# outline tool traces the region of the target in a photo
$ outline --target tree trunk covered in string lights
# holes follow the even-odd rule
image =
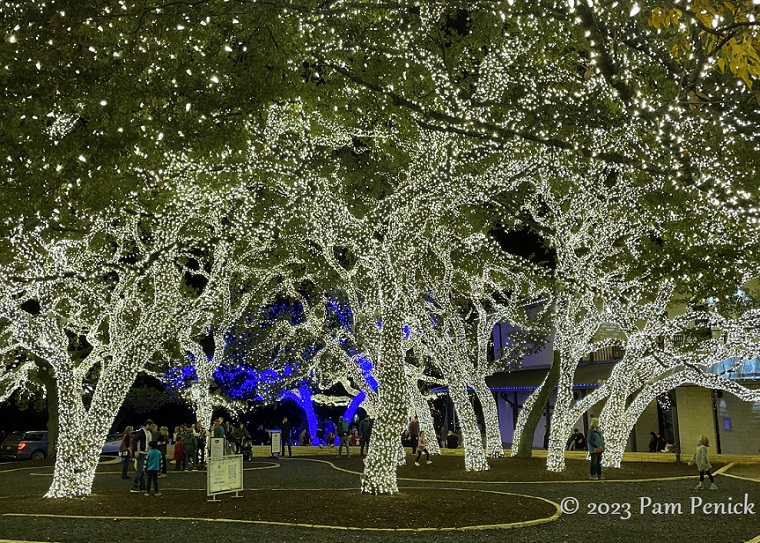
[[[571,433],[575,421],[572,410],[573,394],[573,379],[577,362],[573,359],[563,359],[561,365],[561,369],[556,391],[556,397],[552,418],[547,423],[547,431],[549,435],[547,457],[547,467],[549,471],[563,471],[565,467],[565,455],[567,439]]]
[[[213,371],[215,367],[213,361],[216,360],[217,352],[210,361],[198,343],[193,342],[186,345],[185,349],[192,354],[195,359],[195,369],[197,380],[191,383],[183,395],[188,402],[195,416],[196,421],[200,421],[205,429],[211,427],[214,406],[211,394],[211,387],[214,383],[213,376]]]
[[[432,455],[436,455],[440,454],[440,450],[438,442],[433,419],[428,402],[421,393],[417,384],[416,380],[409,382],[409,395],[412,408],[416,413],[419,419],[420,429],[426,433],[429,453]]]
[[[541,384],[529,397],[525,402],[519,415],[513,438],[512,457],[528,458],[532,456],[533,440],[537,425],[542,415],[543,409],[550,397],[559,378],[561,368],[559,351],[555,351],[552,366]]]
[[[465,456],[465,470],[470,471],[489,471],[489,466],[484,453],[482,436],[477,421],[475,411],[470,401],[467,386],[461,379],[453,379],[449,375],[449,393],[451,397],[459,419]]]
[[[57,384],[59,417],[59,432],[57,452],[52,483],[46,497],[58,498],[67,497],[83,497],[91,494],[95,473],[104,444],[121,406],[139,371],[150,357],[159,339],[170,333],[168,327],[162,327],[148,319],[131,334],[124,334],[115,341],[115,352],[109,356],[102,356],[91,353],[88,357],[98,356],[76,368],[68,359],[54,359],[50,361]],[[82,392],[86,373],[97,371],[96,385],[89,406],[85,406]],[[146,311],[150,316],[155,316],[156,312]]]
[[[489,458],[501,458],[505,456],[503,448],[502,438],[500,429],[496,402],[492,392],[487,385],[484,377],[474,380],[473,387],[482,407],[484,421],[486,440],[486,456]]]
[[[610,388],[609,394],[599,415],[600,427],[604,431],[605,441],[605,452],[602,457],[603,465],[611,467],[619,467],[633,423],[638,419],[643,411],[636,413],[635,417],[630,425],[625,422],[627,418],[627,404],[629,396],[628,382],[624,379],[620,379],[614,386]],[[617,364],[627,364],[625,359]],[[635,406],[632,411],[637,411]]]
[[[407,410],[397,399],[397,390],[384,388],[382,380],[377,394],[379,399],[376,419],[374,423],[369,451],[365,460],[365,468],[361,477],[361,489],[363,493],[382,494],[390,494],[398,492],[396,471],[399,461],[398,451],[399,445],[399,437],[405,423]]]
[[[106,437],[118,411],[115,406],[121,405],[132,382],[127,376],[107,376],[99,381],[88,410],[84,407],[82,395],[82,383],[75,372],[59,372],[55,374],[58,386],[59,425],[56,460],[54,467],[53,480],[46,496],[52,498],[83,497],[91,494],[95,473]]]
[[[408,416],[407,389],[403,351],[401,347],[401,321],[390,315],[382,320],[381,329],[371,332],[377,341],[372,340],[376,374],[379,385],[377,393],[378,400],[376,417],[373,427],[370,447],[365,462],[365,468],[361,477],[361,489],[363,493],[380,494],[390,494],[398,492],[397,476],[398,454],[400,435],[404,428]]]

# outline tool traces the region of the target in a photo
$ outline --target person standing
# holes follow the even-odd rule
[[[230,441],[229,442],[230,437],[224,422],[224,418],[220,416],[213,421],[213,425],[211,431],[211,437],[215,439],[221,438],[225,440],[223,442],[222,453],[223,455],[227,455],[231,454]],[[211,448],[211,443],[208,439],[208,451],[210,454]]]
[[[453,449],[458,448],[459,442],[459,437],[456,433],[451,430],[448,430],[446,440],[446,448]]]
[[[285,450],[286,444],[288,451],[288,456],[292,456],[291,443],[291,434],[292,426],[287,417],[284,417],[281,424],[281,456],[285,456]]]
[[[343,416],[339,417],[337,430],[339,438],[339,448],[338,452],[337,457],[341,457],[343,447],[345,446],[347,455],[346,453],[347,458],[350,458],[349,435],[349,431],[348,422]]]
[[[696,465],[700,473],[700,480],[694,489],[704,489],[704,475],[707,474],[711,483],[709,490],[718,490],[711,472],[712,467],[708,459],[707,447],[709,447],[709,438],[705,435],[700,435],[698,444],[695,452],[688,465]]]
[[[129,465],[132,461],[133,451],[133,426],[127,426],[123,435],[119,450],[122,461],[122,479],[129,479],[128,472]]]
[[[145,461],[148,450],[148,445],[153,439],[153,434],[156,430],[156,426],[152,419],[148,419],[143,427],[137,433],[134,440],[133,456],[136,458],[136,472],[133,478],[131,492],[141,492],[146,490],[145,471]]]
[[[364,456],[365,446],[368,452],[369,443],[372,430],[372,418],[368,415],[359,423],[360,445],[360,455]]]
[[[181,429],[176,433],[174,448],[173,458],[175,465],[174,471],[180,471],[183,469],[184,459],[184,453],[183,449],[182,440],[183,433]]]
[[[213,438],[225,438],[225,433],[224,428],[222,424],[224,420],[223,417],[219,417],[213,421]]]
[[[408,432],[410,437],[411,442],[412,454],[416,454],[417,450],[420,432],[418,417],[417,418],[416,414],[409,424],[408,428]]]
[[[650,435],[651,437],[648,445],[649,451],[650,452],[657,452],[657,449],[659,438],[655,432],[651,431],[650,430]]]
[[[599,429],[599,418],[592,418],[586,439],[590,456],[590,479],[594,480],[598,480],[602,479],[601,464],[601,458],[604,451],[604,438],[602,433]]]
[[[167,477],[167,466],[166,457],[168,444],[170,439],[168,427],[162,426],[156,436],[157,447],[161,455],[161,465],[159,478],[163,478]]]
[[[251,436],[244,423],[240,422],[238,426],[233,432],[234,441],[237,448],[236,454],[242,454],[245,441],[250,441]]]
[[[151,482],[153,482],[156,496],[161,496],[162,494],[159,490],[158,481],[159,473],[161,469],[162,462],[161,453],[158,447],[158,442],[154,440],[151,440],[148,445],[149,449],[146,455],[145,460],[146,464],[145,468],[147,473],[147,485],[145,493],[146,497],[150,495]]]
[[[183,466],[183,470],[188,470],[189,465],[192,461],[193,472],[198,470],[197,464],[195,463],[196,453],[198,442],[193,430],[192,426],[188,426],[182,436],[182,442],[184,455]]]
[[[324,433],[324,422],[323,422],[317,426],[316,435],[317,443],[320,449],[324,448],[323,447]]]

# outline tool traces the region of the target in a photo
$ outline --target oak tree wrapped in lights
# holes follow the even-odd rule
[[[526,301],[535,302],[548,297],[548,292],[540,288],[542,271],[532,264],[520,261],[511,255],[495,252],[484,236],[472,235],[460,249],[454,239],[447,239],[438,232],[438,243],[434,251],[444,270],[452,275],[452,280],[430,283],[435,292],[444,294],[442,302],[436,304],[443,309],[449,329],[457,332],[448,334],[453,341],[459,342],[460,364],[466,370],[468,386],[473,388],[481,403],[485,425],[487,457],[503,457],[503,450],[495,399],[485,381],[486,377],[510,364],[509,356],[514,357],[526,352],[525,343],[540,343],[547,332],[538,316],[529,323],[525,309]],[[512,336],[513,352],[502,353],[500,359],[489,361],[488,351],[492,340],[494,326],[500,322],[508,322],[522,327],[522,331]],[[441,287],[454,283],[459,287],[451,292],[440,291]],[[470,306],[457,308],[450,302],[453,298]],[[466,262],[479,262],[479,268],[471,272]],[[458,260],[451,260],[455,253]]]
[[[585,175],[568,176],[563,180],[540,178],[536,180],[536,196],[525,203],[525,208],[535,226],[544,236],[546,242],[556,253],[554,316],[554,347],[559,365],[556,402],[553,419],[550,426],[549,452],[547,463],[550,470],[564,469],[564,453],[566,440],[576,419],[570,419],[573,378],[577,364],[585,354],[596,350],[604,344],[595,341],[595,335],[606,318],[601,302],[625,276],[624,264],[636,255],[636,246],[645,224],[641,215],[635,213],[639,191],[609,180],[615,173],[591,170]],[[521,440],[524,422],[531,411],[524,408],[518,421],[512,455],[516,455],[532,441],[533,427]],[[542,409],[544,405],[532,404],[531,409]]]
[[[172,312],[179,301],[176,269],[168,254],[176,241],[177,223],[157,221],[163,227],[151,231],[160,241],[151,246],[138,237],[144,230],[146,223],[126,220],[123,229],[116,228],[114,221],[95,221],[89,234],[78,240],[42,241],[47,232],[38,233],[36,243],[22,236],[15,239],[21,248],[17,254],[23,276],[3,275],[2,313],[12,322],[17,340],[29,353],[48,363],[56,385],[59,428],[53,481],[47,497],[85,496],[90,493],[95,470],[105,438],[121,403],[139,369],[151,361],[173,328]],[[88,407],[83,402],[83,384],[90,374],[96,375],[97,384]],[[41,311],[33,315],[24,312],[17,298],[21,292],[25,299],[38,299]],[[84,336],[90,347],[81,354],[70,350],[70,337]],[[118,242],[116,252],[102,243],[112,235]],[[97,277],[109,269],[114,271],[102,278]]]
[[[730,320],[715,313],[691,312],[669,320],[662,311],[650,315],[645,328],[648,334],[635,334],[630,337],[628,343],[639,348],[630,350],[633,363],[623,360],[603,386],[610,393],[599,418],[606,436],[610,436],[610,446],[604,460],[607,465],[618,467],[627,441],[634,424],[643,411],[655,397],[680,385],[689,383],[708,388],[727,391],[745,401],[759,401],[760,394],[722,375],[711,373],[713,366],[730,359],[737,360],[736,365],[755,356],[760,348],[760,312],[752,309]],[[710,328],[721,331],[718,337],[695,334],[694,322],[709,323]]]

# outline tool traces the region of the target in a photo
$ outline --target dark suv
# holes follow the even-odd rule
[[[31,459],[38,460],[46,458],[48,451],[48,431],[28,431],[26,432],[13,432],[7,437],[0,447],[0,457],[8,457],[18,459]]]

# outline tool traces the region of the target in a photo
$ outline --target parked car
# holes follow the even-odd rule
[[[26,432],[13,432],[7,437],[0,448],[0,457],[19,459],[29,459],[40,460],[46,458],[48,453],[48,431],[28,431]]]
[[[123,434],[121,433],[112,433],[107,436],[106,441],[102,449],[102,454],[107,455],[117,455],[119,451]]]

